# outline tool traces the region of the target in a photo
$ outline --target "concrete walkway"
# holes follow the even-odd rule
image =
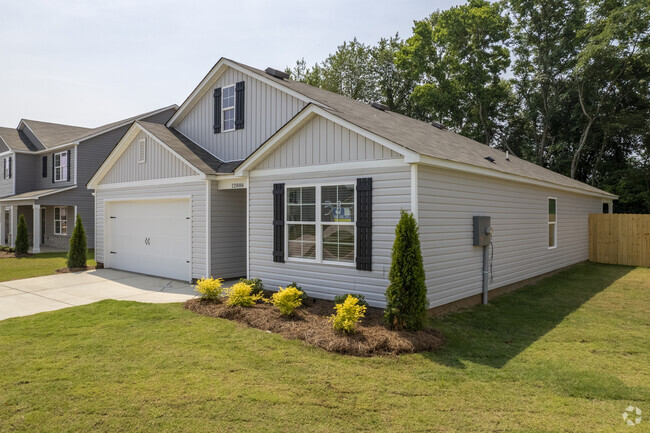
[[[91,303],[101,300],[110,299],[157,303],[182,302],[195,296],[194,288],[185,282],[109,269],[95,270],[75,273],[61,274],[3,282],[0,282],[0,320]]]

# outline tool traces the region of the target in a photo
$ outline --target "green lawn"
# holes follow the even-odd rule
[[[42,276],[47,275],[54,274],[56,269],[66,267],[66,260],[67,252],[58,252],[54,253],[41,253],[25,257],[15,258],[0,258],[0,282],[4,281]],[[87,265],[91,266],[97,265],[94,259],[94,250],[89,250],[87,255],[88,259]]]
[[[341,432],[498,431],[553,432],[648,431],[650,416],[650,269],[605,265],[583,264],[529,287],[496,299],[490,304],[434,321],[448,338],[448,345],[438,352],[397,357],[364,359],[337,355],[226,321],[194,315],[177,304],[159,305],[109,301],[0,322],[0,431],[213,432]],[[625,426],[621,414],[630,403],[645,411],[641,426]]]

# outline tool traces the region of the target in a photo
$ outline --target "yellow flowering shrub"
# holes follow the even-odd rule
[[[252,306],[259,300],[263,297],[263,293],[253,294],[253,287],[249,284],[242,282],[238,282],[228,289],[228,297],[226,301],[226,305],[237,306],[243,306],[248,307]]]
[[[344,302],[335,305],[336,314],[331,315],[328,321],[332,322],[334,329],[350,333],[350,332],[354,332],[356,324],[361,318],[365,317],[365,313],[367,308],[365,305],[359,305],[359,300],[352,295],[348,295]]]
[[[216,300],[221,296],[223,292],[222,283],[224,281],[221,277],[216,279],[212,278],[203,278],[198,280],[194,290],[200,294],[202,299],[212,300]]]
[[[294,286],[289,286],[284,289],[279,287],[280,290],[272,295],[269,302],[279,309],[280,313],[288,316],[293,314],[294,310],[302,305],[302,298],[303,292]]]

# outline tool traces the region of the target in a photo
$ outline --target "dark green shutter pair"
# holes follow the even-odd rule
[[[357,178],[356,192],[357,196],[356,207],[357,219],[356,223],[357,233],[356,268],[359,270],[372,271],[372,178]],[[284,226],[285,222],[284,213],[284,199],[285,183],[273,184],[273,262],[284,263]]]

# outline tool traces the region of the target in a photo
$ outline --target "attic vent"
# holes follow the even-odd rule
[[[381,111],[390,111],[388,106],[385,105],[377,102],[370,103],[372,107],[377,109]]]
[[[495,159],[489,156],[488,156],[483,159],[485,159],[490,162],[495,163]]]
[[[268,74],[274,77],[282,80],[291,78],[290,77],[290,75],[286,73],[269,67],[264,71]]]
[[[443,124],[433,121],[430,123],[435,127],[442,130],[446,130],[447,129]]]

